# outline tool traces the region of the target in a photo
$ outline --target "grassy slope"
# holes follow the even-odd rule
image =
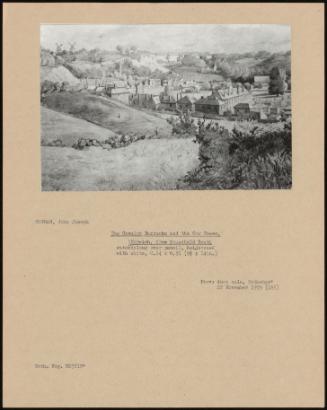
[[[95,138],[99,140],[104,140],[115,134],[107,129],[103,128],[81,119],[75,118],[69,115],[60,113],[44,107],[41,107],[41,136],[43,141],[48,142],[60,138],[65,146],[70,146],[81,137],[91,138]]]
[[[149,134],[154,134],[157,128],[159,136],[167,137],[171,135],[171,126],[163,119],[151,114],[134,109],[126,105],[114,100],[102,97],[95,96],[84,92],[78,93],[63,92],[47,96],[44,101],[45,106],[56,111],[66,113],[93,123],[116,132],[120,132],[126,134],[132,133]]]
[[[42,189],[46,191],[87,191],[134,190],[164,190],[175,189],[177,180],[185,176],[187,172],[198,166],[198,145],[193,143],[191,139],[155,139],[151,140],[140,141],[123,148],[108,151],[98,147],[94,147],[81,151],[70,148],[42,147]]]

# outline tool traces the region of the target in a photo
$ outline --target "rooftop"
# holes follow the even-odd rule
[[[184,96],[177,100],[178,103],[184,103],[188,104],[189,103],[193,103],[197,101],[197,98],[193,96]]]
[[[224,103],[223,101],[219,99],[219,97],[212,95],[211,95],[207,97],[201,97],[199,100],[195,101],[195,104],[200,105],[223,105]]]
[[[123,87],[119,88],[113,88],[111,89],[111,93],[112,95],[116,94],[114,95],[121,94],[130,94],[130,91],[126,88],[122,88]]]
[[[249,104],[247,103],[240,103],[236,104],[234,108],[250,108]]]

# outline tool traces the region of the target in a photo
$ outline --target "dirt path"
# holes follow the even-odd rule
[[[87,150],[79,151],[72,148],[42,147],[42,188],[46,191],[56,190],[87,191],[136,190],[171,190],[176,188],[177,181],[198,165],[198,145],[193,143],[191,139],[154,139],[140,141],[123,148],[108,151],[97,147],[92,147]]]

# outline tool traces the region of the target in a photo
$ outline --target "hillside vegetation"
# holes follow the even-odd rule
[[[200,165],[190,172],[180,184],[180,188],[187,189],[289,189],[292,185],[291,123],[280,123],[260,127],[256,125],[249,124],[237,127],[230,131],[223,127],[214,128],[202,126],[196,136],[196,141],[199,145],[199,155]]]

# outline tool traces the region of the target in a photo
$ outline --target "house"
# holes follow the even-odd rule
[[[212,94],[211,96],[205,97],[202,96],[200,99],[194,102],[195,111],[197,112],[211,114],[222,115],[223,113],[223,108],[224,104],[222,100],[216,95]]]
[[[178,54],[168,54],[166,57],[168,64],[176,64],[178,62],[179,56]]]
[[[175,87],[175,85],[176,81],[171,78],[167,79],[162,79],[161,84],[164,87]]]
[[[107,89],[107,94],[112,98],[120,101],[126,104],[130,103],[129,102],[129,98],[130,92],[127,88],[120,87],[122,88],[118,88],[114,87],[116,88],[111,88]]]
[[[115,88],[125,88],[127,86],[127,82],[119,79],[111,79],[111,82],[114,84]]]
[[[267,115],[262,110],[258,109],[259,110],[251,110],[250,113],[249,119],[257,121],[266,121],[267,119]]]
[[[270,105],[268,114],[267,116],[269,121],[272,122],[276,122],[280,120],[281,119],[280,108],[275,106],[271,106]]]
[[[149,79],[149,86],[152,87],[160,87],[161,85],[161,79]]]
[[[230,86],[224,89],[219,89],[214,91],[215,95],[216,93],[224,103],[224,111],[227,110],[234,112],[234,108],[237,104],[242,103],[249,103],[250,100],[251,102],[251,95],[248,90],[245,89],[243,85],[238,85],[234,87],[230,85]]]
[[[234,106],[234,112],[237,117],[242,118],[249,118],[250,116],[250,107],[249,103],[239,103]]]
[[[106,93],[106,88],[103,86],[99,86],[95,89],[95,93],[98,95],[105,95]]]
[[[153,109],[157,110],[159,108],[160,104],[160,100],[159,96],[151,96],[151,100],[152,108]]]
[[[211,95],[207,97],[202,97],[197,101],[195,103],[195,111],[206,113],[210,113],[219,115],[223,115],[225,111],[233,112],[236,105],[240,103],[244,103],[248,102],[250,98],[250,94],[243,86],[235,87],[230,86],[229,88],[223,89],[213,90]]]
[[[274,106],[272,107],[270,107],[269,113],[273,115],[279,115],[280,113],[280,107]]]
[[[178,99],[177,100],[177,108],[181,109],[183,111],[189,110],[193,112],[195,108],[194,104],[197,99],[195,97],[191,96],[184,96]]]
[[[129,95],[129,104],[131,105],[135,105],[139,107],[153,110],[157,110],[158,109],[160,105],[160,101],[159,96],[156,95],[135,93]]]
[[[161,95],[160,98],[160,109],[168,111],[175,111],[176,109],[176,100],[174,96],[170,95]]]
[[[290,117],[291,119],[292,114],[291,109],[290,107],[286,107],[282,109],[281,114],[281,118],[285,120],[289,119]]]
[[[268,86],[270,79],[270,77],[268,76],[254,76],[254,86],[258,87],[259,86]]]
[[[169,85],[167,85],[164,87],[164,91],[160,94],[159,99],[160,97],[160,109],[168,111],[175,111],[176,109],[176,99],[170,90]]]

